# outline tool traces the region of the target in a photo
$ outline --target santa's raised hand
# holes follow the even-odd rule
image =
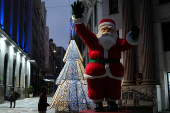
[[[82,15],[84,11],[84,5],[83,7],[82,2],[80,2],[77,0],[77,4],[75,1],[73,6],[73,4],[71,4],[72,9],[72,13],[75,19],[80,18],[82,18],[83,15]]]

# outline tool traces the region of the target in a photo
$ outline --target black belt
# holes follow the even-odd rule
[[[120,63],[120,59],[90,59],[90,62],[93,63],[102,63],[100,64],[109,63]]]

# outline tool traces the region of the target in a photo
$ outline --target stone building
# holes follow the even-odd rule
[[[58,76],[64,66],[65,62],[64,64],[63,59],[66,51],[62,46],[60,47],[55,48],[57,49],[56,52],[56,60],[55,58],[56,62],[55,61],[56,65],[55,63],[56,68],[55,66],[56,69],[54,73],[55,76]]]

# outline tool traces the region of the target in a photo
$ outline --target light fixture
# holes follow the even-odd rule
[[[51,80],[45,79],[42,80],[46,81],[50,81]]]
[[[15,47],[12,43],[11,47]]]
[[[16,58],[16,54],[14,52],[13,56],[14,60]]]
[[[2,26],[1,27],[2,29],[6,29]]]
[[[54,50],[54,53],[56,53],[56,50]]]
[[[57,66],[56,67],[57,69]]]
[[[6,40],[6,37],[1,38],[4,40]]]

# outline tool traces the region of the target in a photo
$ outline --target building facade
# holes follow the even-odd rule
[[[44,55],[45,48],[46,24],[46,11],[47,13],[45,6],[45,2],[42,2],[41,4],[41,0],[27,0],[27,2],[26,2],[28,6],[27,9],[29,13],[28,14],[28,21],[27,23],[29,31],[29,35],[28,38],[30,39],[28,45],[28,55],[32,58],[31,63],[31,81],[30,85],[32,85],[33,86],[35,90],[34,91],[34,96],[40,94],[40,83],[42,79],[45,74],[44,75],[45,61],[45,53]]]
[[[55,64],[56,68],[55,66],[56,69],[54,75],[57,76],[58,76],[64,66],[65,63],[63,61],[64,56],[66,52],[66,50],[62,47],[58,47],[55,49],[57,49],[56,54],[56,58],[55,62],[56,60]]]
[[[57,47],[55,43],[53,43],[53,39],[50,39],[49,42],[49,61],[50,69],[48,74],[53,75],[54,75],[56,68],[55,63],[56,65],[55,61],[56,57]]]
[[[21,93],[21,98],[23,98],[27,97],[27,88],[30,84],[30,69],[31,71],[30,62],[31,58],[28,54],[28,46],[29,40],[28,35],[27,22],[28,14],[27,16],[28,11],[26,10],[27,8],[27,4],[26,6],[27,1],[25,0],[20,1],[20,0],[15,1],[13,0],[0,0],[0,17],[1,21],[0,26],[1,26],[0,33],[1,37],[0,46],[1,53],[0,51],[0,58],[1,62],[0,67],[1,67],[0,71],[1,79],[1,83],[0,87],[2,92],[0,94],[0,103],[3,103],[5,99],[4,98],[5,94],[9,93],[11,89],[11,87],[14,87],[15,91],[17,91],[20,95]],[[23,9],[24,10],[19,10],[19,9]]]
[[[40,59],[39,63],[41,68],[42,68],[42,71],[45,67],[45,54],[44,50],[45,52],[45,47],[46,33],[46,13],[47,11],[45,7],[45,2],[42,2],[41,5],[41,11],[40,26],[40,35],[39,39],[40,37],[39,42],[40,43],[39,46],[40,44],[39,49],[40,55]]]

